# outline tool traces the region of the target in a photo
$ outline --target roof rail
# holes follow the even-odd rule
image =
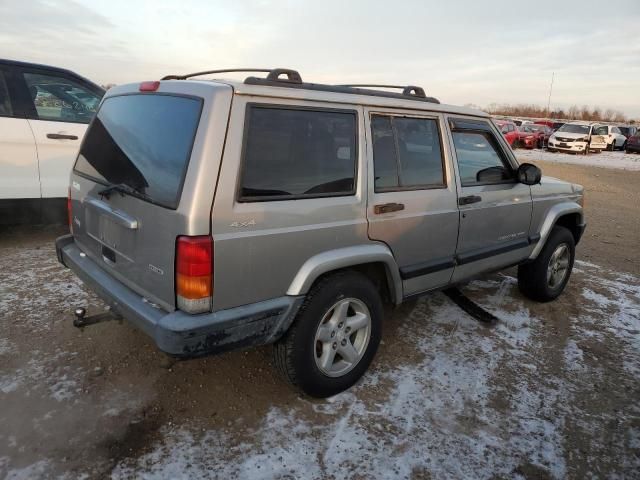
[[[407,86],[372,84],[333,85],[309,83],[303,82],[300,74],[295,70],[283,68],[266,69],[256,68],[237,68],[235,69],[222,69],[205,71],[182,75],[167,75],[161,80],[183,80],[198,76],[220,73],[245,72],[254,72],[267,73],[267,77],[260,77],[250,76],[245,79],[244,84],[295,88],[319,91],[362,95],[422,101],[432,103],[440,103],[438,99],[426,96],[424,89],[411,85]],[[359,87],[402,89],[402,93],[390,92]]]
[[[271,73],[274,69],[248,68],[238,68],[234,69],[224,69],[204,71],[198,72],[182,75],[167,75],[160,80],[183,80],[194,77],[199,76],[211,74],[223,73],[244,72],[260,72]]]
[[[342,85],[336,85],[341,87],[356,88],[381,88],[398,89],[402,89],[402,95],[426,98],[426,95],[424,89],[420,87],[411,85],[405,86],[394,85],[374,84],[346,84]]]

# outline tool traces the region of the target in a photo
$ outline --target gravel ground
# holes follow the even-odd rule
[[[545,173],[586,185],[588,226],[570,285],[557,301],[540,306],[519,295],[512,269],[469,284],[463,291],[501,319],[496,327],[485,327],[469,317],[438,292],[388,312],[382,344],[370,372],[354,389],[324,401],[311,400],[294,392],[272,372],[269,347],[176,363],[159,352],[145,336],[125,323],[110,322],[79,331],[71,326],[72,307],[83,305],[95,312],[105,307],[68,272],[57,264],[51,242],[64,230],[54,228],[10,230],[0,233],[0,478],[356,478],[576,478],[640,478],[640,265],[636,249],[640,235],[639,193],[640,173],[580,166],[540,163]]]

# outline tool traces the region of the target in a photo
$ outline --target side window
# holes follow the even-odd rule
[[[459,131],[453,130],[453,136],[462,186],[469,186],[504,182],[514,179],[511,169],[503,160],[498,147],[491,133],[480,131]]]
[[[247,110],[245,132],[240,201],[281,200],[304,197],[355,195],[355,181],[357,150],[356,112],[351,111],[313,110],[255,106],[250,105]]]
[[[371,120],[375,184],[375,192],[407,189],[436,188],[445,186],[442,150],[438,125],[436,120],[404,117],[396,117],[381,115],[372,115]]]
[[[608,127],[606,126],[596,126],[598,127],[593,127],[592,134],[593,135],[608,135]]]
[[[13,111],[9,95],[9,93],[4,71],[0,71],[0,116],[13,116]]]
[[[617,127],[612,127],[612,132],[617,134],[621,134],[621,132],[619,128]]]
[[[101,96],[91,91],[79,83],[66,78],[34,73],[24,73],[24,78],[30,93],[39,119],[80,123],[88,123],[96,112]]]

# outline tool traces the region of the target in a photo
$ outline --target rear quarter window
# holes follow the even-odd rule
[[[357,139],[356,112],[349,110],[308,109],[250,104],[247,109],[239,201],[287,200],[291,199],[349,195],[355,194],[355,186],[357,155]]]

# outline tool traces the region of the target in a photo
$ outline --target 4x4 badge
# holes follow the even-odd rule
[[[256,223],[254,219],[252,219],[248,221],[240,222],[235,221],[229,225],[232,227],[246,227],[256,225]]]

